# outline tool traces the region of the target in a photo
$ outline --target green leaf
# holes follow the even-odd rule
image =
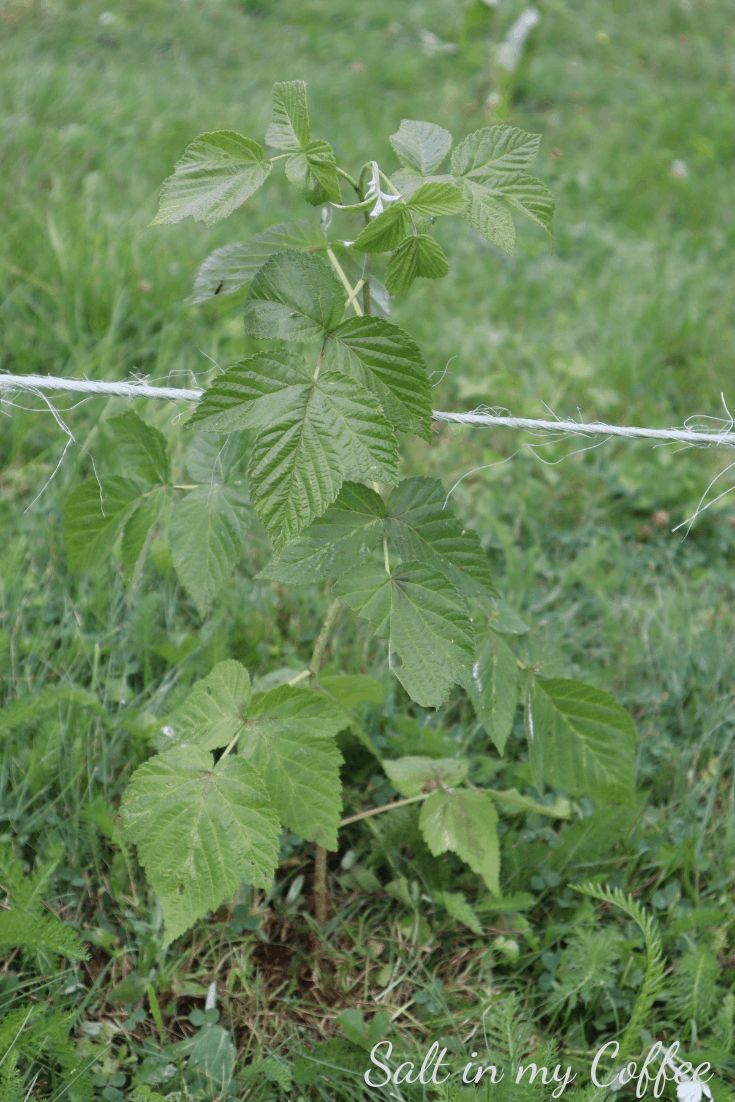
[[[169,476],[169,469],[165,438],[159,430],[148,425],[134,411],[130,410],[123,414],[110,419],[109,423],[114,432],[116,460],[129,469],[132,475],[147,483],[166,483]]]
[[[315,381],[304,368],[304,383],[297,403],[260,431],[253,448],[248,475],[252,503],[277,552],[334,502],[346,473],[387,482],[397,482],[397,444],[392,428],[372,394],[353,379],[334,371],[323,371]]]
[[[147,544],[150,531],[158,520],[166,500],[165,492],[158,491],[145,498],[139,499],[139,504],[125,526],[122,543],[122,560],[124,573],[127,580],[132,578]]]
[[[215,250],[202,264],[196,274],[192,295],[188,301],[195,304],[207,301],[216,295],[221,297],[232,294],[247,286],[268,258],[275,253],[291,249],[303,250],[326,247],[326,238],[320,225],[307,220],[278,223],[253,236],[243,243],[233,243]]]
[[[368,223],[360,233],[353,244],[356,250],[368,253],[377,253],[391,251],[405,238],[411,227],[411,221],[407,205],[402,202],[392,203],[375,218]]]
[[[215,597],[227,582],[240,556],[242,541],[250,526],[252,515],[245,496],[237,487],[214,481],[188,492],[177,504],[170,528],[171,552],[177,575],[196,605],[199,615],[203,618]]]
[[[358,483],[348,481],[344,483],[334,504],[296,540],[285,546],[279,557],[274,559],[257,574],[258,579],[294,584],[308,584],[323,579],[336,577],[363,563],[378,545],[383,529],[381,520],[386,514],[386,507],[381,497],[373,490]]]
[[[483,931],[481,923],[475,912],[464,895],[459,892],[436,892],[433,897],[435,901],[444,906],[450,916],[469,928],[476,936],[481,936]]]
[[[353,376],[376,396],[395,428],[401,431],[413,431],[427,441],[431,441],[431,391],[426,364],[420,349],[407,333],[392,323],[377,317],[356,317],[347,319],[331,331],[324,347],[324,364]]]
[[[521,619],[508,603],[501,598],[488,599],[484,598],[482,602],[483,610],[487,616],[489,627],[494,631],[504,634],[513,634],[518,635],[527,633],[531,628]]]
[[[391,667],[412,698],[423,707],[439,707],[446,699],[454,682],[465,682],[472,663],[474,640],[472,625],[461,597],[445,576],[416,562],[404,563],[390,575],[378,566],[368,565],[357,568],[341,578],[334,586],[334,592],[368,622],[376,636],[389,640],[390,653],[398,656],[399,666],[391,659]]]
[[[99,480],[88,480],[75,489],[66,500],[63,512],[63,531],[67,554],[68,569],[95,569],[110,552],[141,493],[141,487],[136,483],[118,476],[110,476]]]
[[[325,333],[338,325],[344,313],[345,301],[343,289],[333,269],[320,257],[293,250],[288,250],[271,257],[261,268],[251,282],[245,304],[245,329],[251,336],[261,339],[274,338],[307,341],[322,339]]]
[[[231,131],[201,134],[186,150],[181,160],[176,164],[173,175],[164,182],[158,213],[151,224],[176,223],[190,215],[197,221],[212,225],[229,215],[246,201],[266,181],[271,169],[271,162],[264,160],[263,148],[255,142]]]
[[[199,401],[188,423],[201,425],[207,431],[228,433],[246,428],[259,427],[294,409],[300,408],[304,389],[314,386],[314,380],[305,365],[302,357],[279,348],[268,351],[256,353],[232,366],[216,378]]]
[[[285,170],[287,178],[310,204],[315,206],[327,202],[340,203],[341,196],[336,163],[332,149],[326,141],[314,139],[301,151],[294,153],[286,162]]]
[[[417,277],[440,278],[448,273],[448,262],[441,248],[434,238],[426,234],[419,234],[405,239],[393,252],[386,268],[386,287],[391,295],[404,295]]]
[[[500,895],[499,882],[500,859],[497,832],[497,814],[491,798],[482,791],[462,789],[450,792],[442,789],[430,795],[422,806],[418,824],[433,855],[438,856],[448,850],[454,851],[473,871],[481,876],[489,889],[496,895]]]
[[[502,187],[502,197],[505,202],[545,230],[553,244],[552,224],[555,204],[552,195],[543,183],[530,175],[522,175]]]
[[[519,672],[515,657],[505,642],[491,631],[477,649],[475,664],[473,668],[473,700],[478,716],[501,756],[504,754],[505,747],[513,726],[518,700]]]
[[[440,126],[426,122],[402,119],[398,132],[390,136],[390,141],[402,164],[413,169],[422,176],[430,175],[444,160],[452,145],[452,135]]]
[[[380,705],[384,703],[386,695],[386,687],[375,678],[368,675],[357,674],[353,675],[333,674],[320,676],[319,687],[330,696],[336,699],[343,708],[351,709],[366,704]]]
[[[310,141],[310,131],[306,95],[306,85],[304,81],[277,82],[273,89],[273,111],[271,123],[266,133],[266,143],[279,149],[290,150],[304,149]]]
[[[534,680],[527,709],[527,724],[530,758],[536,785],[541,792],[545,783],[573,795],[589,795],[596,799],[627,801],[633,793],[637,736],[630,716],[611,695],[573,679]]]
[[[432,218],[461,213],[464,207],[465,203],[461,190],[453,183],[445,183],[427,182],[413,192],[407,203],[408,208],[413,212]]]
[[[187,1072],[210,1081],[213,1093],[225,1092],[233,1073],[237,1055],[237,1051],[224,1028],[218,1025],[208,1025],[195,1036],[187,1067]]]
[[[242,883],[267,887],[278,861],[280,824],[262,780],[252,766],[240,756],[225,757],[214,766],[211,755],[195,746],[160,754],[135,770],[121,805],[123,828],[127,838],[135,843],[149,882],[161,901],[166,926],[164,948],[200,919],[236,893]]]
[[[531,812],[552,818],[571,819],[571,808],[569,800],[559,795],[553,805],[545,805],[519,793],[515,788],[504,790],[497,790],[489,788],[483,790],[503,807],[508,810],[513,811]]]
[[[223,443],[214,435],[199,433],[192,437],[186,449],[184,458],[185,468],[190,481],[208,485],[214,482],[231,482],[233,475],[239,474],[237,467],[249,452],[248,442],[239,434],[231,432]]]
[[[242,727],[249,708],[251,697],[250,679],[247,670],[234,660],[226,660],[217,664],[207,677],[196,682],[183,704],[167,719],[153,740],[158,751],[195,745],[202,750],[224,749]]]
[[[405,167],[400,169],[391,176],[391,183],[407,202],[416,191],[427,183],[448,184],[456,186],[456,181],[453,175],[447,174],[424,176],[418,173],[412,168]]]
[[[457,176],[472,177],[481,181],[494,181],[501,177],[514,176],[525,171],[535,159],[540,143],[540,135],[531,134],[514,127],[499,125],[477,131],[467,136],[453,151],[451,163],[452,172]]]
[[[322,696],[301,688],[282,685],[254,701],[238,745],[238,756],[251,762],[263,779],[275,809],[284,824],[303,838],[315,842],[333,851],[338,848],[337,833],[341,810],[341,789],[339,774],[342,757],[333,738],[349,722],[332,703]]]
[[[450,787],[461,783],[467,775],[469,763],[466,759],[434,759],[426,757],[408,756],[403,758],[382,761],[384,768],[392,784],[403,797],[416,796],[443,787]]]
[[[466,205],[463,215],[470,225],[485,238],[497,245],[510,255],[514,254],[515,230],[511,214],[499,191],[492,189],[477,181],[463,177],[459,182],[466,200]]]
[[[455,518],[449,505],[445,509],[446,495],[439,479],[417,476],[401,481],[389,498],[387,518],[385,524],[387,534],[403,560],[416,560],[446,575],[457,589],[466,596],[494,595],[496,591],[493,584],[488,561],[476,533],[471,530],[464,530]]]

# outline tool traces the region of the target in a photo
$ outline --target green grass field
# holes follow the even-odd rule
[[[121,399],[55,403],[75,438],[48,487],[68,437],[35,395],[0,410],[0,879],[10,911],[55,915],[87,945],[87,961],[53,947],[0,943],[0,1073],[8,1098],[327,1100],[369,1097],[361,1078],[374,1039],[389,1036],[397,1052],[417,1053],[439,1038],[459,1062],[478,1040],[482,1014],[497,1032],[506,1013],[528,1016],[585,1078],[594,1050],[624,1027],[645,977],[645,952],[635,924],[579,895],[573,886],[591,878],[630,893],[659,919],[667,980],[641,1028],[641,1048],[662,1035],[713,1061],[717,1102],[734,1088],[735,850],[733,591],[735,499],[727,495],[678,532],[716,476],[708,501],[732,484],[728,452],[613,442],[581,453],[579,440],[545,445],[509,430],[442,428],[431,445],[409,443],[403,470],[442,478],[464,520],[479,530],[501,592],[534,629],[527,659],[544,671],[591,680],[630,709],[640,737],[637,802],[630,808],[581,806],[576,822],[553,828],[532,812],[505,821],[501,904],[457,861],[430,857],[410,807],[346,827],[339,854],[330,856],[331,917],[320,932],[311,913],[312,848],[294,835],[283,838],[281,870],[270,894],[250,890],[163,951],[161,911],[114,825],[122,789],[149,751],[145,730],[221,659],[235,656],[255,675],[307,662],[328,600],[323,586],[291,589],[252,583],[269,550],[262,532],[248,542],[232,582],[203,623],[175,579],[165,538],[155,542],[138,589],[127,588],[116,559],[92,574],[68,573],[61,529],[61,504],[85,474],[115,469],[104,420],[127,407]],[[421,281],[392,317],[418,340],[436,377],[435,409],[503,407],[518,415],[574,417],[665,428],[695,414],[725,418],[720,395],[735,409],[732,257],[735,244],[735,12],[718,0],[536,0],[542,19],[498,117],[491,105],[493,48],[525,5],[441,0],[347,4],[332,0],[125,0],[0,2],[0,371],[111,380],[138,374],[185,387],[255,347],[243,333],[240,296],[198,306],[186,302],[197,266],[216,247],[304,212],[281,177],[224,225],[150,226],[161,182],[196,133],[226,128],[263,138],[274,80],[305,79],[314,129],[331,137],[339,162],[357,171],[366,151],[392,169],[395,162],[387,137],[405,117],[439,122],[458,138],[500,120],[543,135],[535,170],[556,196],[554,250],[536,228],[521,228],[512,259],[463,226],[438,234],[451,266],[445,281]],[[398,691],[375,640],[343,619],[330,646],[329,669],[352,673],[371,667],[385,683],[385,702],[365,708],[362,723],[383,755],[475,753],[472,777],[528,788],[531,779],[520,738],[503,761],[480,753],[477,722],[465,702],[425,712]],[[344,790],[346,815],[387,801],[394,790],[358,743],[344,743],[353,781]],[[181,459],[188,438],[170,410],[137,403],[139,415],[166,432]],[[436,901],[459,888],[471,899],[479,930]],[[416,1086],[402,1089],[402,1101],[436,1096]]]

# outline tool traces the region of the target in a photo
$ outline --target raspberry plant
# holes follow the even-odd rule
[[[307,671],[264,691],[253,691],[248,671],[233,659],[219,663],[152,735],[157,754],[134,772],[122,806],[122,830],[136,848],[164,911],[167,944],[246,884],[268,886],[276,868],[283,827],[316,844],[317,917],[323,917],[325,850],[337,849],[341,809],[339,731],[351,726],[379,758],[352,712],[354,702],[371,698],[372,678],[335,675],[319,680],[322,659],[336,615],[346,605],[385,643],[390,668],[417,705],[438,709],[458,685],[468,694],[497,752],[503,755],[520,700],[525,711],[529,758],[535,786],[565,792],[554,800],[469,784],[466,758],[407,757],[382,763],[402,802],[421,802],[419,826],[433,855],[452,850],[497,894],[499,889],[498,813],[528,811],[566,818],[572,796],[626,800],[632,793],[636,736],[630,718],[610,695],[576,680],[545,679],[514,656],[511,638],[528,630],[498,595],[479,538],[456,520],[438,479],[400,476],[400,433],[431,440],[430,382],[423,354],[410,335],[390,321],[390,296],[407,294],[416,278],[441,278],[449,263],[431,231],[439,217],[460,216],[488,240],[511,253],[514,241],[513,211],[551,233],[553,201],[545,185],[528,173],[541,139],[505,124],[481,129],[454,146],[448,171],[442,172],[454,139],[432,123],[404,120],[390,139],[401,166],[390,177],[370,160],[355,177],[337,164],[330,145],[311,136],[304,83],[276,83],[266,143],[282,152],[268,159],[259,143],[231,131],[203,134],[190,145],[163,187],[156,223],[175,223],[189,216],[210,225],[234,213],[267,180],[277,161],[308,204],[323,208],[321,221],[283,222],[211,254],[195,276],[194,301],[244,292],[244,325],[249,336],[272,343],[217,376],[192,411],[186,485],[172,479],[164,436],[131,411],[110,421],[123,475],[82,483],[67,501],[64,523],[69,565],[93,569],[121,538],[122,566],[131,578],[139,577],[152,531],[167,527],[174,568],[202,618],[229,579],[256,517],[270,539],[274,556],[257,577],[263,585],[329,583],[333,599]],[[332,233],[332,211],[360,216],[364,224],[352,241]],[[467,901],[446,892],[459,917],[467,918]],[[247,458],[246,487],[238,465]],[[386,255],[383,283],[376,277]]]

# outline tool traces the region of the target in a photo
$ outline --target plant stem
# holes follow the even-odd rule
[[[353,300],[353,306],[358,316],[362,316],[362,310],[356,301],[354,301],[354,293],[353,289],[332,249],[328,247],[326,251],[330,260],[346,290],[349,298]]]
[[[432,793],[421,793],[421,794],[391,803],[367,810],[345,818],[340,821],[340,828],[360,820],[380,814],[384,812],[425,800]]]
[[[338,174],[349,183],[350,183],[361,198],[362,198],[360,188],[357,182],[350,174],[340,167],[336,165],[336,170]]]
[[[327,919],[326,849],[317,843],[315,849],[313,896],[315,918],[319,926],[323,926]],[[338,598],[334,598],[329,607],[321,629],[315,643],[309,668],[309,672],[312,684],[317,685],[319,672],[327,644],[341,607],[341,603]]]
[[[314,683],[318,684],[318,676],[327,643],[341,606],[340,598],[334,598],[329,607],[321,629],[314,646],[309,671]]]
[[[362,280],[363,286],[362,290],[363,300],[363,309],[364,315],[371,315],[371,309],[370,279],[371,265],[371,253],[366,253],[364,258],[362,276]]]

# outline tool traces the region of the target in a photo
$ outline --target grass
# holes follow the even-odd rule
[[[88,961],[9,951],[0,976],[0,1014],[28,1004],[73,1012],[73,1044],[94,1068],[94,1096],[116,1102],[136,1084],[216,1098],[216,1077],[189,1072],[190,1051],[225,1027],[237,1051],[235,1097],[358,1097],[368,1057],[356,1014],[385,1013],[396,1053],[415,1053],[440,1036],[460,1060],[490,1005],[490,1028],[512,990],[584,1073],[592,1051],[628,1017],[646,967],[640,939],[620,915],[604,914],[604,929],[622,934],[593,942],[596,911],[572,886],[592,875],[632,892],[660,918],[670,977],[647,1028],[716,1054],[718,1072],[732,1074],[732,1023],[726,1024],[733,960],[733,505],[726,496],[685,534],[670,529],[690,515],[710,480],[728,465],[722,454],[616,442],[547,466],[507,431],[442,429],[430,447],[409,445],[405,467],[455,484],[457,509],[481,534],[504,595],[534,627],[531,658],[546,671],[592,679],[632,709],[640,737],[638,802],[632,809],[580,809],[581,819],[559,830],[534,815],[505,821],[502,891],[516,902],[500,910],[460,863],[428,855],[409,808],[352,825],[329,866],[333,908],[315,965],[309,846],[290,836],[272,893],[246,894],[164,952],[160,914],[129,851],[116,842],[114,817],[128,775],[147,754],[146,726],[224,656],[238,657],[255,675],[307,660],[326,601],[322,591],[260,588],[250,579],[269,554],[264,538],[249,543],[232,584],[203,625],[173,579],[162,540],[133,599],[113,565],[91,576],[67,575],[60,526],[61,502],[90,464],[83,448],[71,447],[51,485],[33,502],[55,467],[66,440],[45,408],[4,410],[0,438],[3,542],[0,548],[0,843],[5,847],[1,883],[51,863],[44,904],[86,939]],[[328,0],[180,4],[128,0],[105,16],[102,3],[52,3],[2,4],[0,173],[0,366],[2,370],[111,379],[137,372],[181,383],[243,355],[239,301],[187,306],[194,269],[214,247],[302,211],[281,182],[254,197],[233,225],[149,228],[160,182],[195,133],[227,126],[259,138],[267,125],[273,80],[307,79],[313,126],[351,169],[369,148],[382,164],[393,164],[387,138],[403,117],[435,120],[459,137],[498,119],[487,106],[489,44],[503,35],[521,6],[425,2],[347,6]],[[544,0],[541,26],[513,86],[508,121],[543,135],[537,170],[557,198],[555,251],[533,230],[523,230],[511,259],[462,230],[441,240],[451,264],[446,281],[421,283],[393,314],[418,340],[437,379],[436,408],[469,409],[483,403],[527,415],[554,413],[665,427],[697,412],[721,417],[720,390],[728,397],[733,336],[730,285],[734,222],[731,122],[735,92],[735,21],[715,3]],[[410,706],[381,667],[382,653],[344,617],[331,646],[331,665],[349,672],[370,665],[386,681],[386,702],[362,720],[384,754],[472,752],[476,778],[528,785],[520,739],[503,762],[488,756],[470,710],[459,701],[435,715]],[[345,792],[346,814],[384,803],[393,790],[356,744],[344,743],[354,782]],[[121,404],[96,400],[68,412],[68,424],[87,451],[112,469],[103,423]],[[36,1097],[62,1098],[66,1073],[49,1050],[18,1065]],[[438,900],[461,888],[473,902],[482,933],[460,923]],[[167,410],[139,409],[168,433],[181,462],[187,439]],[[687,987],[695,965],[721,1005],[692,1003]],[[419,42],[422,28],[459,47],[455,54],[427,54]],[[542,448],[541,458],[557,462],[577,444]],[[595,991],[579,975],[579,960],[594,961]],[[203,1012],[214,981],[217,1009]]]

